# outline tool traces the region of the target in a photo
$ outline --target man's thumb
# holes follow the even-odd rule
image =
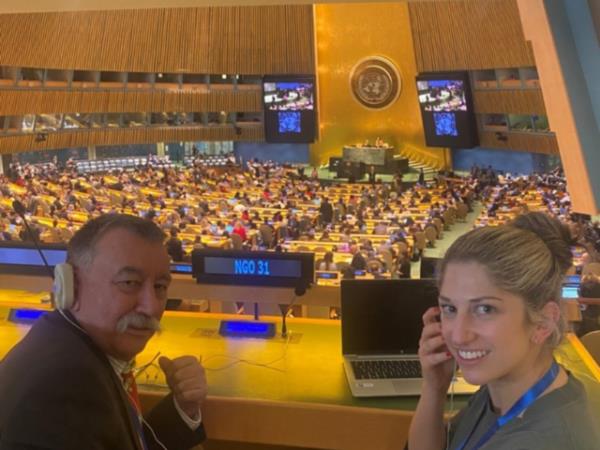
[[[172,360],[165,356],[161,356],[158,361],[160,367],[167,376],[168,376],[173,372],[174,368],[174,364]]]

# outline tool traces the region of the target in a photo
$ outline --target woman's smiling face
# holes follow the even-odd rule
[[[498,288],[493,282],[482,265],[474,262],[451,262],[446,267],[441,286],[439,300],[441,312],[442,333],[448,348],[456,360],[465,378],[469,383],[479,385],[520,379],[531,368],[531,361],[537,357],[540,349],[532,341],[534,327],[527,323],[525,301],[521,297]]]

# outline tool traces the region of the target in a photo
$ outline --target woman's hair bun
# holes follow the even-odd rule
[[[518,216],[511,224],[514,227],[532,232],[540,238],[546,245],[564,273],[572,264],[572,254],[570,246],[572,242],[571,234],[568,227],[558,219],[542,212],[531,212],[526,214]]]

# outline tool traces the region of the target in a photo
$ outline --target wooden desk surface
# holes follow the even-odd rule
[[[220,319],[241,317],[214,314],[166,312],[162,320],[163,332],[151,339],[146,348],[137,358],[138,366],[148,362],[158,352],[171,358],[186,354],[200,356],[207,371],[209,395],[203,416],[209,437],[219,439],[336,449],[382,449],[403,448],[411,416],[417,402],[417,397],[371,399],[356,399],[351,396],[344,373],[341,354],[340,322],[314,319],[289,319],[288,326],[291,333],[287,340],[278,336],[270,340],[222,338],[216,331]],[[600,380],[600,372],[575,336],[570,336],[557,353],[557,358],[587,385],[592,385],[592,379]],[[145,407],[151,405],[167,392],[163,375],[158,369],[152,367],[137,378]],[[0,358],[24,335],[30,327],[7,322],[9,307],[0,303]],[[464,406],[466,398],[455,398],[455,408]],[[275,322],[280,331],[280,319],[264,317]]]

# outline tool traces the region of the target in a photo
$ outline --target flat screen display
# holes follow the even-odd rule
[[[276,252],[221,250],[214,249],[193,250],[192,257],[192,267],[193,275],[199,283],[205,283],[230,285],[297,287],[307,287],[314,283],[314,253],[295,253],[291,252],[281,253]]]
[[[273,260],[266,258],[236,257],[238,258],[214,257],[206,257],[204,260],[204,269],[206,274],[217,275],[251,276],[274,277],[290,277],[299,278],[302,274],[302,265],[300,261],[292,260]]]
[[[45,265],[41,256],[36,248],[31,244],[18,241],[5,241],[0,244],[0,271],[13,274],[41,276],[48,276],[55,266],[66,261],[66,247],[54,244],[41,244],[41,249],[50,267],[50,271]]]
[[[265,109],[273,111],[289,111],[314,110],[314,82],[310,81],[265,81],[264,86],[264,99]]]
[[[355,354],[363,355],[416,354],[422,329],[422,316],[427,309],[438,304],[438,291],[434,281],[425,279],[413,280],[407,278],[397,280],[342,280],[341,286],[342,326],[342,349],[344,355]]]
[[[438,112],[443,111],[447,112],[452,111],[467,111],[464,80],[424,80],[417,82],[420,103],[422,108],[426,111]]]
[[[417,78],[418,100],[421,111],[425,135],[426,145],[434,147],[469,148],[478,145],[478,137],[476,123],[472,103],[468,74],[464,72],[454,72],[450,73],[428,73],[420,74]]]
[[[263,99],[265,134],[265,141],[275,143],[311,143],[315,141],[316,133],[316,88],[315,77],[311,75],[293,75],[277,76],[264,76],[263,83]]]
[[[561,289],[561,297],[564,299],[575,299],[579,297],[579,287],[575,285],[576,286],[570,285],[563,285]]]
[[[435,131],[436,136],[458,136],[458,130],[456,122],[456,116],[452,113],[448,113],[434,112],[433,115],[434,119]]]
[[[0,265],[13,265],[36,266],[43,266],[44,264],[41,256],[36,248],[0,248]],[[58,249],[41,249],[48,263],[51,267],[66,261],[66,250]]]

